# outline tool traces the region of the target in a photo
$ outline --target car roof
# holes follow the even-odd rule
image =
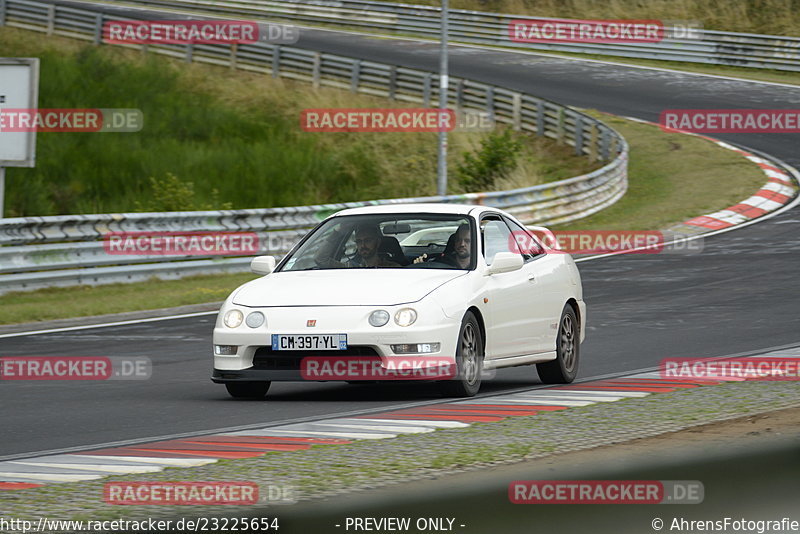
[[[412,213],[455,214],[459,214],[466,215],[476,208],[486,208],[487,210],[499,212],[499,210],[489,207],[470,204],[426,203],[415,203],[401,204],[387,204],[359,207],[346,209],[336,213],[334,216],[352,215],[367,215]]]

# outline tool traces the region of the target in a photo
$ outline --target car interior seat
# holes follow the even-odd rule
[[[436,254],[431,255],[426,261],[436,261],[448,255],[453,255],[455,250],[455,243],[457,231],[449,236],[446,246],[442,253]]]
[[[386,254],[390,260],[402,266],[408,265],[411,263],[405,255],[401,246],[396,238],[392,236],[383,236],[378,251],[381,254]]]
[[[448,255],[452,255],[455,251],[455,243],[458,230],[449,236],[445,249],[442,253],[442,256]]]

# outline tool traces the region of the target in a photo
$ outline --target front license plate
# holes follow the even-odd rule
[[[272,351],[287,350],[347,350],[347,334],[324,334],[302,335],[292,335],[272,334]]]

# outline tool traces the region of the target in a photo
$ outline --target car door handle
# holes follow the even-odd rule
[[[528,276],[528,280],[531,282],[535,282],[536,281],[536,277],[535,274],[531,274]]]

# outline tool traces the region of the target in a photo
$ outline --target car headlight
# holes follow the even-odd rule
[[[223,323],[229,328],[236,328],[241,325],[244,318],[243,313],[237,309],[233,309],[228,311],[225,315],[223,319]]]
[[[257,328],[264,324],[265,320],[264,314],[258,311],[248,313],[245,323],[248,327],[253,328]]]
[[[377,310],[372,312],[369,318],[369,324],[375,327],[380,327],[386,325],[389,321],[390,317],[389,313],[383,310]]]
[[[417,314],[415,310],[411,308],[402,308],[395,313],[394,319],[396,324],[402,327],[409,326],[415,322],[417,318]]]

